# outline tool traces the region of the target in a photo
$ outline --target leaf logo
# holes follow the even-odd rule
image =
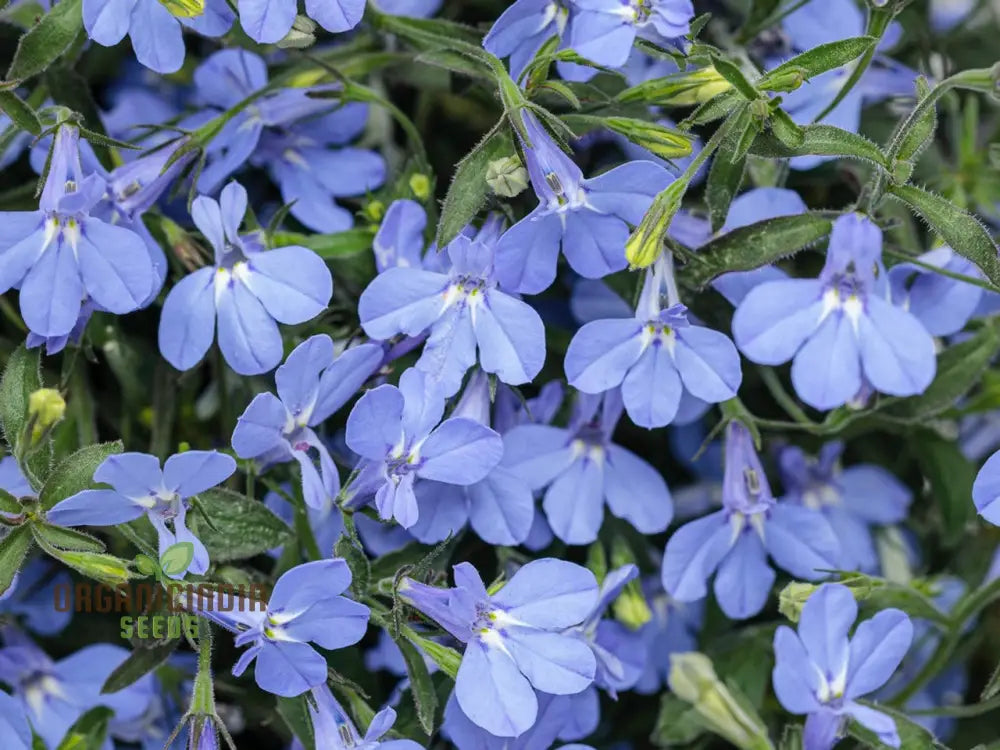
[[[193,560],[194,552],[194,546],[192,542],[180,542],[172,545],[165,550],[158,561],[144,554],[140,554],[135,557],[135,567],[143,576],[154,576],[158,582],[162,583],[164,577],[174,578],[182,576],[187,570]]]

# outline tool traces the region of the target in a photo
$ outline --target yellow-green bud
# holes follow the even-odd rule
[[[194,18],[203,15],[205,10],[205,0],[160,0],[161,4],[174,16],[178,18]]]
[[[431,180],[427,175],[420,173],[414,173],[409,180],[409,186],[412,192],[419,200],[424,201],[430,196],[431,186]]]
[[[651,620],[652,613],[637,581],[632,581],[625,588],[613,604],[613,611],[616,619],[632,630],[637,630]]]
[[[31,426],[31,442],[36,443],[57,423],[63,419],[65,412],[66,404],[61,394],[56,389],[43,388],[35,391],[29,395],[28,413],[28,421]]]
[[[684,72],[645,82],[624,92],[619,98],[623,101],[643,101],[651,104],[668,105],[682,107],[700,104],[733,87],[714,67],[709,66],[697,70]]]
[[[130,561],[125,560],[108,554],[80,551],[57,550],[53,548],[51,553],[68,566],[89,577],[111,586],[126,583],[135,576],[130,567]]]
[[[379,222],[384,217],[386,208],[383,202],[376,200],[372,200],[363,209],[365,215],[373,222]]]
[[[692,151],[692,144],[689,136],[670,128],[655,123],[633,118],[619,117],[605,118],[605,123],[608,128],[624,136],[634,143],[665,159],[678,158],[690,155]]]
[[[763,91],[780,92],[790,92],[800,88],[806,79],[806,69],[798,67],[793,67],[775,74],[766,76],[757,84],[759,89]]]
[[[668,682],[671,689],[679,698],[691,704],[707,726],[742,750],[773,750],[773,746],[768,738],[766,728],[760,718],[738,703],[725,685],[718,679],[711,661],[706,655],[696,652],[671,654]]]
[[[798,623],[802,609],[808,599],[816,589],[815,585],[796,581],[788,584],[779,594],[779,612],[793,623]]]
[[[315,32],[317,27],[315,23],[306,16],[298,15],[293,23],[292,27],[283,39],[277,42],[278,48],[288,48],[303,49],[312,46],[316,40]]]
[[[663,191],[656,196],[651,206],[636,229],[630,236],[625,245],[626,257],[632,269],[642,269],[650,266],[659,258],[663,251],[663,243],[671,222],[679,207],[688,184],[682,180],[676,180]]]
[[[509,155],[489,162],[486,173],[486,182],[497,195],[510,198],[516,196],[526,188],[529,182],[528,174],[521,161],[517,155]]]

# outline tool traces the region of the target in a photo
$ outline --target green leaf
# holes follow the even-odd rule
[[[456,678],[461,661],[461,655],[455,650],[419,635],[409,627],[404,627],[401,634],[411,643],[428,656],[446,674],[454,680]]]
[[[803,727],[798,724],[786,724],[784,728],[779,746],[779,750],[804,750],[804,746]]]
[[[142,575],[147,577],[156,575],[159,572],[161,572],[158,561],[144,554],[137,554],[134,560],[134,564],[137,571]]]
[[[753,143],[750,150],[755,155],[773,158],[788,158],[807,155],[819,155],[845,157],[876,164],[887,169],[888,165],[886,158],[877,145],[863,136],[830,125],[816,124],[801,127],[802,135],[802,142],[795,146],[790,146],[778,139],[775,133],[762,132]]]
[[[880,712],[889,715],[895,722],[900,741],[899,747],[908,750],[948,750],[947,746],[939,743],[929,731],[912,720],[903,713],[886,705],[867,700],[861,699],[858,702]],[[878,750],[888,750],[893,747],[880,741],[875,734],[852,719],[848,725],[848,735],[862,742],[868,747]]]
[[[671,747],[681,745],[687,745],[706,733],[707,729],[704,725],[695,709],[687,702],[670,693],[664,693],[661,698],[659,710],[654,728],[650,738],[652,744],[659,747]]]
[[[970,501],[973,483],[976,476],[976,467],[965,457],[956,441],[941,438],[928,430],[909,442],[924,476],[928,480],[933,498],[937,505],[942,521],[941,533],[945,544],[950,546],[961,542],[967,531],[966,526],[972,519],[974,505]]]
[[[985,228],[977,219],[941,196],[910,185],[890,185],[889,192],[905,203],[929,225],[951,248],[977,265],[994,285],[1000,286],[1000,256],[996,245]]]
[[[43,545],[47,544],[59,549],[77,551],[103,552],[106,546],[98,539],[78,530],[57,526],[43,522],[36,522],[31,524],[32,532],[39,544]]]
[[[88,711],[75,721],[59,744],[56,750],[92,750],[103,746],[107,732],[109,722],[114,715],[114,711],[108,707],[98,706]]]
[[[770,71],[757,82],[757,87],[763,90],[769,90],[769,86],[785,77],[789,72],[800,71],[807,80],[829,70],[843,66],[864,54],[877,40],[870,36],[860,36],[823,44],[788,60]]]
[[[731,203],[738,191],[744,175],[746,164],[746,158],[738,153],[749,129],[755,126],[748,105],[744,105],[741,109],[731,115],[733,123],[722,140],[712,162],[706,185],[706,199],[709,206],[712,232],[717,232],[724,224]]]
[[[403,655],[410,681],[410,686],[416,707],[418,719],[422,728],[427,735],[432,735],[435,727],[435,715],[438,705],[437,695],[423,655],[407,640],[400,638],[395,641]]]
[[[0,512],[8,513],[14,515],[19,515],[24,509],[18,499],[5,490],[0,489]]]
[[[198,507],[188,514],[188,523],[192,530],[205,546],[212,561],[217,563],[245,559],[265,552],[289,541],[292,535],[288,526],[261,502],[249,499],[245,495],[221,488],[216,488],[200,494],[197,500]]]
[[[335,543],[333,552],[334,556],[343,558],[347,563],[352,575],[351,589],[359,598],[367,593],[371,575],[370,561],[364,551],[357,546],[346,534],[342,534]],[[325,554],[330,554],[325,550],[321,550]]]
[[[485,204],[491,190],[486,181],[487,168],[490,162],[514,153],[514,145],[502,121],[468,154],[458,164],[444,201],[438,226],[436,239],[438,248],[443,248],[472,220]]]
[[[805,137],[803,128],[793,121],[789,115],[779,107],[772,110],[769,119],[769,124],[771,131],[780,142],[787,147],[794,149],[799,147],[804,143]]]
[[[32,537],[30,530],[25,525],[10,530],[0,541],[0,595],[4,594],[10,587],[31,545]]]
[[[42,387],[38,349],[26,350],[22,344],[10,355],[0,381],[0,424],[3,428],[4,435],[14,455],[20,453],[18,444],[27,421],[28,404],[30,393]]]
[[[687,118],[678,125],[683,130],[698,125],[704,125],[727,116],[742,103],[743,99],[737,91],[730,89],[719,94],[700,105]]]
[[[101,484],[94,481],[93,476],[98,467],[110,456],[122,453],[124,446],[120,440],[112,442],[90,445],[78,450],[59,463],[53,470],[47,479],[39,497],[42,508],[48,510],[57,503],[83,490],[98,488]]]
[[[713,68],[740,93],[746,100],[751,101],[758,99],[761,95],[745,76],[740,68],[729,60],[719,56],[713,56]]]
[[[304,234],[289,232],[275,232],[272,236],[272,247],[277,248],[293,245],[303,246],[312,250],[325,259],[354,255],[362,252],[369,251],[372,247],[374,235],[369,229],[356,228],[329,234]]]
[[[680,271],[681,278],[687,283],[698,289],[704,288],[713,279],[724,272],[751,270],[774,262],[818,241],[830,233],[831,220],[812,212],[800,215],[780,217],[759,222],[732,230],[702,246],[699,250]]]
[[[182,640],[174,638],[162,643],[152,644],[148,647],[135,648],[123,662],[113,670],[104,683],[101,689],[101,694],[108,694],[117,692],[129,686],[164,663],[175,650]]]
[[[913,617],[930,621],[943,626],[949,626],[948,616],[940,611],[925,593],[910,585],[899,583],[875,576],[852,572],[842,575],[841,583],[850,588],[859,602],[867,602],[875,609],[894,607],[902,610]]]
[[[315,750],[315,744],[314,729],[308,706],[308,693],[292,698],[278,697],[276,709],[278,714],[292,733],[298,738],[305,750]]]
[[[192,542],[186,541],[176,543],[167,548],[160,557],[159,563],[161,571],[166,575],[172,577],[180,576],[186,572],[192,562],[194,555],[194,546]]]
[[[42,131],[42,126],[35,111],[12,91],[4,90],[0,92],[0,110],[7,114],[11,121],[19,128],[33,135],[40,135]]]
[[[937,118],[936,107],[931,103],[926,110],[904,129],[903,127],[907,120],[902,120],[893,137],[890,141],[898,140],[896,158],[905,161],[914,160],[932,140],[937,126]],[[930,93],[925,80],[920,76],[917,80],[917,85],[921,100]]]
[[[82,29],[82,0],[61,0],[20,39],[14,58],[6,76],[7,80],[22,80],[42,72],[65,52]]]

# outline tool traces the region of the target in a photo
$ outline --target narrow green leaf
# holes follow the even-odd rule
[[[278,714],[289,729],[300,742],[306,750],[315,750],[315,739],[313,725],[308,706],[308,693],[292,698],[278,697],[276,709]]]
[[[31,545],[32,537],[30,530],[25,525],[10,530],[0,541],[0,595],[4,594],[10,587]]]
[[[683,130],[693,126],[704,125],[727,116],[742,103],[743,99],[737,91],[730,89],[720,93],[697,107],[679,126]]]
[[[787,724],[784,728],[779,746],[779,750],[804,750],[804,746],[803,727],[798,724]]]
[[[976,468],[962,452],[956,441],[944,439],[929,431],[920,434],[918,438],[908,443],[914,452],[916,460],[929,484],[932,497],[937,506],[941,519],[941,533],[944,544],[951,546],[960,542],[965,536],[967,524],[971,521],[975,509],[970,499],[972,495],[972,488],[976,475]]]
[[[661,747],[672,747],[682,745],[687,745],[706,733],[707,729],[696,711],[690,704],[671,693],[664,693],[661,698],[659,711],[653,731],[649,739],[654,746]]]
[[[19,500],[7,491],[3,489],[0,489],[0,512],[16,515],[20,514],[24,510],[19,501]]]
[[[272,247],[277,248],[293,245],[303,246],[312,250],[325,259],[352,255],[371,250],[374,234],[366,229],[356,228],[335,233],[310,235],[290,232],[275,232],[272,236]]]
[[[433,735],[435,726],[435,715],[438,705],[437,695],[423,655],[407,640],[401,638],[395,641],[403,655],[410,681],[410,686],[416,707],[418,719],[422,728],[427,735]]]
[[[757,87],[767,91],[774,82],[782,80],[788,73],[801,70],[807,80],[829,70],[840,67],[856,59],[868,51],[877,40],[870,36],[860,36],[841,40],[820,45],[788,60],[770,71],[757,82]]]
[[[56,750],[92,750],[103,747],[109,723],[115,712],[107,707],[99,706],[89,710],[73,723],[58,746]]]
[[[908,127],[904,127],[908,121],[904,119],[890,141],[898,140],[896,158],[905,161],[914,160],[932,140],[937,126],[937,117],[936,108],[932,102],[922,114],[910,123]],[[930,91],[924,78],[920,77],[916,81],[921,100],[928,96]]]
[[[368,558],[364,551],[357,546],[346,534],[342,534],[335,543],[333,552],[335,557],[341,557],[346,561],[351,571],[352,577],[351,588],[358,597],[364,595],[367,591],[371,577],[371,566]],[[330,553],[326,550],[320,550],[325,555]]]
[[[443,248],[473,219],[486,202],[491,190],[486,181],[487,167],[491,161],[514,153],[514,146],[505,126],[501,122],[468,154],[458,164],[444,201],[437,231],[437,247]]]
[[[722,140],[712,162],[706,185],[706,199],[709,207],[712,231],[717,232],[724,224],[731,203],[738,191],[743,178],[746,165],[745,156],[740,157],[738,153],[747,133],[754,126],[748,104],[730,116],[734,123]]]
[[[910,185],[890,185],[889,192],[909,206],[917,214],[953,249],[977,265],[994,285],[1000,286],[1000,257],[997,246],[987,231],[977,219],[941,196]]]
[[[785,146],[793,149],[801,147],[805,139],[803,128],[793,121],[789,115],[782,109],[776,107],[771,113],[769,120],[769,125],[772,132],[777,139]]]
[[[180,643],[181,639],[173,638],[165,642],[152,644],[148,647],[135,648],[124,661],[111,672],[101,689],[101,694],[108,694],[117,692],[131,685],[145,675],[153,671],[166,661]]]
[[[989,700],[1000,694],[1000,664],[994,670],[983,689],[980,697],[980,701],[984,702]]]
[[[125,448],[121,441],[86,446],[78,450],[60,462],[53,470],[47,479],[39,497],[43,509],[48,510],[57,503],[83,490],[96,488],[101,485],[93,480],[94,472],[109,456],[120,454]]]
[[[0,424],[12,453],[18,454],[18,443],[26,423],[29,397],[32,392],[42,387],[38,349],[28,350],[22,344],[10,355],[0,381]]]
[[[41,545],[47,544],[62,550],[79,551],[103,552],[106,546],[98,539],[78,530],[57,526],[43,522],[31,523],[32,533]]]
[[[831,220],[817,214],[807,213],[799,215],[774,218],[732,230],[704,245],[680,272],[681,279],[696,288],[703,288],[713,279],[724,272],[751,270],[774,262],[816,242],[830,233]]]
[[[284,544],[290,540],[291,532],[287,525],[262,503],[248,498],[242,494],[221,488],[216,488],[200,494],[197,498],[198,507],[188,514],[188,523],[195,535],[202,541],[209,553],[210,559],[217,563],[249,558]]]
[[[748,101],[752,101],[761,97],[761,95],[736,64],[720,56],[713,56],[713,66],[718,73],[727,81],[732,85],[734,89]]]
[[[12,62],[6,76],[7,80],[22,80],[42,72],[64,53],[82,29],[82,0],[60,0],[20,40]]]
[[[751,154],[772,158],[788,158],[807,155],[821,155],[845,157],[873,163],[888,169],[888,164],[886,158],[877,145],[860,135],[830,125],[816,124],[801,127],[803,139],[799,145],[792,147],[779,140],[775,134],[763,132],[757,138],[751,147]]]
[[[421,651],[426,654],[442,671],[454,680],[457,676],[458,670],[461,663],[461,655],[453,649],[421,636],[408,627],[404,627],[402,631],[403,636]]]
[[[11,121],[19,128],[33,135],[39,135],[42,131],[42,125],[33,109],[12,91],[3,89],[0,93],[0,110],[7,114]]]

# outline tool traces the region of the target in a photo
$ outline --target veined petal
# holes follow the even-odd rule
[[[249,271],[244,282],[259,300],[271,317],[284,324],[298,324],[310,320],[324,311],[329,303],[332,293],[332,277],[326,263],[314,252],[304,247],[289,246],[254,254],[249,264]]]
[[[215,268],[206,267],[186,276],[171,289],[164,302],[159,325],[158,340],[160,352],[168,362],[179,370],[187,370],[196,365],[205,355],[215,338],[216,319],[214,288]]]
[[[418,335],[433,323],[441,314],[449,280],[444,275],[412,268],[390,268],[375,278],[360,296],[358,310],[362,326],[367,334],[376,340],[385,340],[399,333]]]
[[[586,393],[598,394],[621,384],[630,370],[644,352],[641,334],[642,324],[634,318],[593,321],[582,326],[572,339],[566,353],[565,370],[570,384]]]

